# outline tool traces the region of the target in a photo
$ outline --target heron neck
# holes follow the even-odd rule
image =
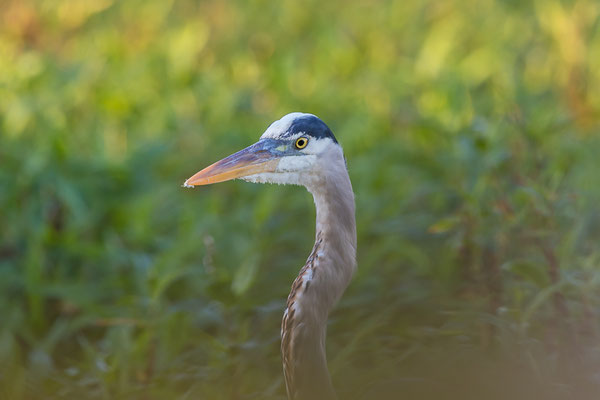
[[[322,250],[323,256],[320,262],[328,273],[320,276],[327,281],[327,290],[330,300],[322,304],[327,305],[327,312],[335,304],[346,288],[356,268],[356,231],[354,195],[349,177],[344,167],[343,173],[337,173],[335,179],[326,178],[322,185],[312,190],[316,208],[316,242],[322,239]]]
[[[313,195],[317,211],[316,224],[316,242],[310,257],[294,284],[298,292],[293,289],[288,300],[288,310],[292,309],[297,312],[293,326],[292,349],[290,353],[284,336],[281,347],[285,357],[293,354],[294,363],[292,380],[294,389],[290,397],[295,400],[331,400],[336,398],[327,367],[325,346],[327,319],[329,312],[341,296],[349,283],[356,266],[355,256],[356,250],[356,233],[354,196],[348,175],[344,167],[343,175],[338,174],[335,180],[326,180],[320,185],[309,189]],[[289,327],[285,317],[283,332]]]

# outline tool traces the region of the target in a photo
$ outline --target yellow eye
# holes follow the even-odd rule
[[[308,143],[308,139],[305,137],[301,137],[296,140],[295,145],[297,149],[302,149],[306,147]]]

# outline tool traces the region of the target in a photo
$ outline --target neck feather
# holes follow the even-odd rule
[[[344,162],[339,167],[330,169],[330,174],[317,180],[306,188],[313,194],[316,207],[316,240],[312,253],[293,284],[282,325],[282,349],[288,396],[292,399],[304,400],[309,399],[334,400],[335,395],[327,367],[325,351],[326,325],[329,312],[344,292],[356,268],[356,232],[354,195]]]
[[[317,244],[320,237],[322,241],[322,259],[319,263],[325,271],[321,274],[315,275],[314,280],[320,280],[324,287],[321,293],[314,291],[314,296],[318,296],[322,306],[327,313],[343,294],[356,268],[356,229],[354,196],[348,175],[344,167],[343,173],[337,173],[334,180],[329,175],[321,185],[310,189],[313,195],[316,207],[316,230]]]

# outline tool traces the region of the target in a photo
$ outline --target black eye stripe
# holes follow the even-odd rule
[[[294,120],[286,132],[281,136],[284,137],[294,135],[299,133],[307,135],[317,139],[330,138],[334,143],[338,143],[332,132],[324,122],[315,116],[302,116]]]

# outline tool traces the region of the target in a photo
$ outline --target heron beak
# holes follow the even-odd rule
[[[201,185],[206,185],[243,177],[266,172],[275,172],[280,160],[281,156],[275,149],[276,143],[272,140],[262,140],[213,164],[198,172],[184,182],[184,187],[191,187]]]

